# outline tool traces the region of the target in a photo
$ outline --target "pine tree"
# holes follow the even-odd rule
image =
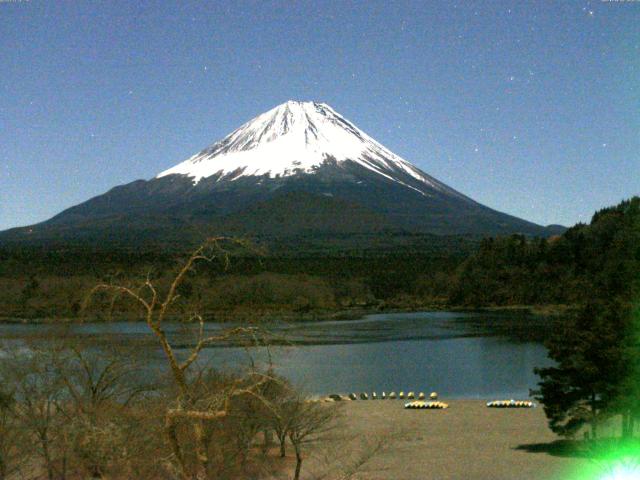
[[[619,396],[620,388],[628,373],[627,353],[623,347],[627,329],[628,315],[624,308],[616,302],[604,302],[594,301],[586,305],[555,334],[547,344],[550,358],[556,362],[555,366],[535,370],[541,378],[536,398],[543,404],[551,428],[554,432],[564,436],[572,436],[582,427],[589,424],[593,438],[597,437],[597,428],[599,423],[612,414],[612,407]]]
[[[543,403],[552,431],[570,437],[586,424],[590,424],[593,438],[597,436],[597,426],[600,421],[614,415],[622,415],[622,436],[632,436],[636,419],[640,417],[640,198],[635,197],[619,205],[596,213],[590,225],[582,231],[564,236],[576,246],[575,269],[585,276],[586,286],[582,295],[586,300],[575,316],[567,321],[548,343],[549,355],[557,364],[552,367],[535,370],[541,378],[536,398]]]

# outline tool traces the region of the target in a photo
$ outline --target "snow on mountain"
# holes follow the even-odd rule
[[[138,180],[112,188],[106,192],[67,209],[41,224],[0,232],[0,242],[52,243],[77,242],[96,245],[124,245],[128,248],[145,244],[174,245],[195,244],[206,236],[225,235],[252,238],[282,246],[282,240],[312,251],[332,251],[336,248],[355,249],[406,247],[414,235],[503,235],[515,233],[545,237],[557,232],[489,208],[454,190],[396,155],[323,103],[289,101],[257,117],[196,155],[148,180]]]
[[[224,180],[231,181],[248,176],[284,177],[302,173],[313,174],[324,162],[333,160],[339,163],[349,160],[379,175],[426,195],[429,188],[455,194],[459,194],[398,156],[367,135],[325,103],[288,101],[260,115],[246,123],[226,137],[179,164],[158,174],[156,178],[174,174],[183,174],[193,179],[194,184],[205,178],[218,174],[218,181]],[[398,171],[406,174],[418,181],[417,187],[409,185],[398,177]],[[428,188],[421,189],[420,184]]]

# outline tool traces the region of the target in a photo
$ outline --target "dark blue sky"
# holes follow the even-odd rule
[[[527,1],[357,2],[307,1],[292,2],[88,1],[0,0],[0,229],[38,222],[121,183],[152,176],[192,155],[256,115],[289,99],[324,101],[390,149],[452,187],[493,208],[543,224],[588,221],[593,211],[640,192],[640,1]]]

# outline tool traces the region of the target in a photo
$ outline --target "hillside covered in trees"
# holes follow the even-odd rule
[[[582,304],[589,299],[595,289],[614,293],[622,291],[638,273],[636,269],[640,255],[640,197],[634,197],[615,206],[603,209],[595,213],[590,224],[579,224],[569,229],[563,235],[546,239],[527,239],[522,236],[486,239],[481,242],[478,251],[465,260],[458,268],[448,298],[450,304],[471,306],[502,305]]]
[[[580,305],[595,287],[619,291],[633,274],[640,248],[640,198],[634,198],[597,212],[589,224],[578,224],[561,235],[547,239],[512,236],[481,239],[465,237],[424,237],[408,239],[404,247],[343,251],[338,248],[310,251],[295,245],[270,245],[265,248],[233,251],[228,268],[216,263],[200,265],[196,273],[180,292],[185,306],[196,306],[210,319],[224,320],[241,316],[257,317],[283,314],[305,318],[332,316],[339,312],[351,314],[389,309],[473,308],[501,306]],[[161,284],[170,278],[185,252],[166,250],[99,250],[79,246],[55,248],[0,246],[0,318],[70,318],[78,315],[85,295],[98,282],[132,281],[149,276]],[[129,312],[125,303],[117,313],[126,316]]]

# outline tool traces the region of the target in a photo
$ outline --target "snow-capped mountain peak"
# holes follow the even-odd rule
[[[359,164],[367,169],[423,194],[420,184],[433,188],[455,192],[410,164],[367,135],[325,103],[288,101],[254,118],[227,136],[183,162],[157,175],[161,177],[173,174],[187,175],[196,183],[203,179],[216,175],[219,180],[235,180],[241,177],[250,176],[284,177],[302,173],[312,174],[327,161],[334,161],[338,164],[348,160]],[[417,187],[409,185],[398,177],[398,172],[408,175],[419,182]]]
[[[413,235],[493,235],[517,233],[546,237],[553,231],[486,207],[447,186],[393,153],[363,132],[326,104],[289,101],[249,121],[223,139],[183,162],[149,180],[139,180],[119,186],[60,213],[44,223],[0,234],[0,241],[45,241],[57,245],[64,240],[140,247],[148,242],[184,247],[207,236],[227,235],[258,239],[274,246],[297,245],[312,252],[335,252],[341,245],[349,251],[413,245]]]

